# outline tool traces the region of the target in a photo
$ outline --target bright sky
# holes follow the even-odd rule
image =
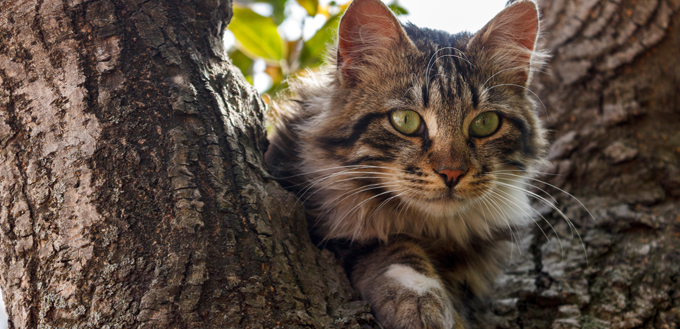
[[[418,26],[443,30],[451,33],[455,33],[466,30],[471,32],[475,32],[480,29],[492,18],[505,7],[506,0],[399,0],[398,3],[409,11],[409,15],[405,18]],[[392,1],[385,1],[384,2],[389,3]]]

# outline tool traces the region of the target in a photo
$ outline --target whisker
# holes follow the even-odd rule
[[[535,96],[538,99],[542,106],[546,115],[546,119],[550,120],[550,118],[545,105],[538,95],[534,92],[528,88],[520,85],[514,84],[499,84],[493,86],[486,90],[486,92],[487,92],[495,88],[503,86],[513,86],[521,88],[529,92]]]
[[[359,177],[352,177],[333,182],[333,184],[339,183],[347,181],[362,179],[376,179],[380,177],[365,176],[361,176]],[[330,184],[323,187],[317,189],[312,193],[307,196],[303,202],[303,203],[307,203],[309,199],[313,197],[316,193],[320,192],[330,185]],[[370,185],[374,186],[378,186],[381,184],[389,184],[387,183],[374,183],[376,184],[363,185],[349,191],[353,191],[359,188],[365,187]],[[383,187],[388,187],[393,185],[386,185]],[[348,193],[350,192],[346,192],[344,193]]]
[[[326,203],[322,208],[317,211],[322,213],[318,217],[314,226],[318,223],[335,207],[343,201],[350,197],[362,192],[368,191],[373,189],[377,189],[385,187],[384,183],[378,183],[376,184],[372,184],[360,186],[356,188],[352,189],[341,194],[334,199]]]
[[[512,197],[511,196],[515,198],[515,200],[520,201],[515,197],[508,193],[504,191],[499,189],[494,191],[489,191],[499,198],[501,198],[503,203],[508,206],[521,211],[536,224],[547,240],[550,241],[550,239],[537,222],[533,220],[533,218],[529,212],[528,212],[514,201],[510,200],[504,196]],[[501,192],[505,193],[505,196],[501,193]]]
[[[281,180],[293,178],[301,176],[307,176],[311,174],[330,170],[343,169],[360,169],[365,168],[384,169],[404,172],[408,173],[408,171],[402,169],[383,166],[367,165],[363,165],[357,164],[359,165],[351,165],[337,166],[320,169],[309,171],[294,175],[281,177],[270,176],[274,179]]]
[[[521,245],[521,243],[519,237],[519,233],[515,233],[513,230],[508,218],[508,215],[496,201],[490,198],[486,199],[492,207],[499,216],[499,219],[502,219],[508,227],[509,230],[512,238],[518,246],[518,250],[520,250],[520,254],[522,254]]]
[[[557,190],[563,193],[571,198],[575,201],[578,202],[581,207],[587,212],[591,219],[595,222],[596,220],[595,218],[586,206],[577,198],[573,195],[566,191],[554,185],[539,179],[531,177],[524,177],[524,178],[544,184]],[[533,187],[537,188],[539,188],[534,185],[530,185]],[[543,190],[542,191],[549,195],[549,193],[548,193]],[[516,176],[521,177],[523,176],[520,176],[516,175]]]
[[[402,185],[397,183],[388,184],[382,183],[372,184],[365,185],[359,188],[353,189],[340,195],[340,196],[334,199],[329,202],[321,209],[318,211],[324,211],[318,216],[317,221],[318,221],[325,217],[334,208],[345,200],[358,194],[364,192],[371,190],[389,187],[398,187]],[[341,199],[337,202],[334,202],[339,199]],[[347,195],[343,197],[343,195]]]
[[[391,168],[382,166],[362,165],[352,165],[346,166],[331,167],[337,169],[346,169],[341,171],[322,176],[308,182],[303,182],[299,184],[291,185],[293,186],[306,185],[298,194],[298,201],[313,187],[319,183],[326,180],[336,176],[344,174],[363,173],[369,173],[383,175],[393,175],[392,173],[376,172],[371,172],[361,171],[353,172],[353,170],[358,169],[381,169],[394,170],[408,173],[408,171],[396,168]],[[324,170],[318,170],[315,172],[326,171]],[[305,202],[310,198],[306,198],[303,202]]]
[[[558,240],[558,243],[560,247],[562,258],[564,257],[564,251],[560,236],[552,224],[541,214],[534,208],[529,205],[529,208],[543,219],[550,227]],[[519,208],[536,224],[539,229],[543,234],[549,243],[550,239],[546,233],[538,223],[533,218],[530,214],[523,209]],[[505,191],[499,189],[494,192],[499,193],[498,197],[503,197],[499,194],[501,193],[505,194],[507,197],[511,197],[517,201],[521,201],[515,196]]]
[[[395,195],[385,200],[373,211],[369,217],[369,222],[377,212],[386,204],[390,201],[396,198],[413,190],[413,188],[410,188],[405,191]]]
[[[411,83],[411,87],[407,89],[403,96],[406,96],[412,89],[416,88],[416,84],[414,80],[416,77],[415,73],[411,73],[410,77]]]
[[[345,172],[340,172],[325,176],[319,179],[314,181],[314,183],[308,186],[302,190],[299,194],[299,199],[306,195],[312,188],[323,181],[327,180],[336,176],[340,176],[342,174],[373,174],[391,176],[390,174],[377,172],[361,172],[343,171]],[[363,176],[359,177],[352,177],[338,181],[332,182],[330,184],[334,184],[355,179],[368,179],[372,178],[374,179],[378,179],[381,177]],[[309,196],[302,202],[305,203],[309,200],[310,197],[323,189],[331,185],[326,185],[317,189]]]
[[[342,222],[346,217],[355,211],[360,207],[371,200],[388,193],[393,193],[390,191],[387,191],[380,193],[373,196],[363,201],[356,205],[339,220],[338,221],[338,222]],[[353,236],[353,238],[357,238],[358,234],[356,230],[361,228],[363,223],[363,218],[358,218],[359,220],[359,225],[355,225],[355,232]]]
[[[380,204],[371,214],[368,219],[368,224],[376,230],[376,233],[380,231],[374,227],[373,216],[386,204],[393,199],[406,194],[415,189],[411,188],[407,189],[407,190],[387,199]],[[400,205],[402,201],[400,199],[397,206],[399,206]],[[408,198],[408,194],[406,197]]]
[[[502,70],[496,73],[491,76],[484,82],[480,88],[480,89],[484,88],[484,87],[491,79],[499,74],[500,74],[509,70],[522,69],[527,69],[523,66],[519,66],[517,67],[513,67]]]
[[[297,199],[295,204],[291,208],[291,212],[298,203],[305,203],[315,194],[327,186],[322,187],[318,189],[308,196],[303,200],[302,199],[313,187],[322,182],[335,176],[346,174],[350,174],[353,169],[348,169],[346,170],[325,175],[313,180],[294,185],[293,186],[301,185],[305,184],[305,187],[297,193]]]
[[[489,207],[486,199],[489,198],[489,194],[485,193],[481,198],[475,199],[476,204],[480,204],[480,203],[485,207],[488,212],[489,215],[492,215],[491,209]],[[479,213],[482,217],[486,223],[486,227],[487,235],[490,236],[491,234],[490,226],[488,220],[487,216],[484,212],[479,210],[475,207],[473,209]]]
[[[466,62],[471,66],[474,68],[476,67],[466,58],[453,54],[444,54],[439,56],[438,56],[435,61],[435,62],[441,58],[452,57],[460,59]],[[444,48],[440,48],[440,50],[443,49],[452,48],[454,47],[446,47]]]
[[[549,193],[543,189],[539,187],[532,184],[526,183],[523,179],[527,177],[522,176],[504,173],[499,173],[499,176],[514,176],[520,178],[515,180],[504,177],[499,177],[498,181],[501,181],[502,179],[506,179],[511,182],[518,182],[532,187],[544,193],[549,197],[551,198],[554,203],[558,204],[558,202],[555,197],[554,197]]]
[[[432,56],[430,58],[426,67],[425,78],[426,91],[429,95],[429,74],[431,65],[435,63],[442,56],[436,56],[440,51],[445,50],[455,50],[464,55],[465,57],[465,54],[460,50],[454,47],[443,47],[434,52]],[[468,57],[462,58],[458,57],[461,59],[465,61],[474,68],[475,66],[466,58]],[[457,57],[459,56],[451,55]],[[433,61],[434,58],[434,63]]]
[[[559,174],[545,172],[534,170],[528,170],[524,169],[526,170],[496,170],[488,173],[508,173],[513,172],[524,173],[528,173],[544,175],[553,176],[559,176]],[[519,176],[522,177],[526,177],[524,176]]]
[[[567,223],[571,227],[572,237],[575,232],[581,242],[584,252],[586,259],[587,264],[588,260],[587,250],[580,234],[571,220],[557,207],[552,203],[551,203],[545,198],[537,194],[526,189],[520,188],[510,184],[506,184],[501,182],[496,183],[507,186],[521,191],[525,193],[530,196],[531,196],[547,205],[553,209],[558,212],[558,213]]]
[[[522,251],[521,243],[518,236],[514,234],[507,218],[503,218],[503,219],[508,227],[511,234],[511,237],[517,247],[517,249],[521,256],[523,253],[523,249]],[[496,203],[495,207],[494,204],[490,198],[493,194],[489,193],[484,196],[487,200],[486,201],[490,203],[495,208],[493,209],[501,208]],[[514,250],[515,249],[511,250],[511,258],[515,257],[514,256]],[[500,216],[500,213],[497,209],[496,211]],[[502,215],[498,218],[504,217]],[[489,191],[492,192],[494,191]]]
[[[400,209],[396,215],[397,218],[402,219],[404,215],[404,213],[408,214],[408,212],[412,205],[419,204],[421,203],[423,198],[424,198],[424,194],[420,194],[419,200],[414,202],[414,201],[418,195],[419,194],[415,193],[411,197],[406,199],[403,203],[401,201],[400,204],[395,209],[396,211],[400,207],[402,208]],[[422,232],[422,228],[418,228],[419,232]],[[399,228],[402,229],[404,228]]]

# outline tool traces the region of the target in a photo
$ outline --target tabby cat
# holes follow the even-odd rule
[[[291,83],[292,99],[279,105],[279,114],[266,156],[267,165],[283,186],[296,193],[306,206],[310,228],[319,241],[333,245],[343,259],[353,285],[369,303],[378,321],[386,328],[464,328],[468,326],[467,300],[487,293],[509,254],[514,230],[530,221],[531,210],[524,187],[545,154],[546,142],[534,103],[528,96],[526,87],[543,56],[535,50],[539,27],[537,7],[533,1],[518,1],[508,6],[475,35],[466,32],[455,35],[401,23],[380,0],[353,0],[339,24],[337,48],[332,49],[328,65],[319,72],[312,72]]]

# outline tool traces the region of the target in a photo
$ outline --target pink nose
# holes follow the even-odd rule
[[[447,186],[451,187],[455,186],[458,182],[459,178],[467,172],[462,170],[461,170],[442,169],[438,171],[439,175],[443,178]]]

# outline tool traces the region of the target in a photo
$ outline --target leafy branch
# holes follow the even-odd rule
[[[229,55],[234,65],[238,67],[249,82],[254,83],[256,73],[254,69],[256,61],[263,60],[266,65],[264,72],[271,78],[272,84],[264,93],[270,95],[286,87],[286,79],[303,71],[309,69],[313,70],[323,63],[328,44],[333,42],[340,19],[345,10],[349,6],[349,2],[339,3],[331,0],[328,4],[320,4],[318,0],[257,0],[244,3],[240,2],[234,3],[234,15],[228,29],[233,33],[236,42],[229,51]],[[289,40],[281,36],[282,24],[290,17],[291,6],[300,5],[306,12],[306,18],[315,18],[322,17],[325,21],[321,27],[310,37],[306,41],[301,32],[300,37],[294,40]],[[398,15],[405,15],[409,13],[395,1],[388,6]],[[264,15],[257,12],[253,7],[267,5],[269,15]],[[302,18],[298,23],[303,32],[306,19]]]

